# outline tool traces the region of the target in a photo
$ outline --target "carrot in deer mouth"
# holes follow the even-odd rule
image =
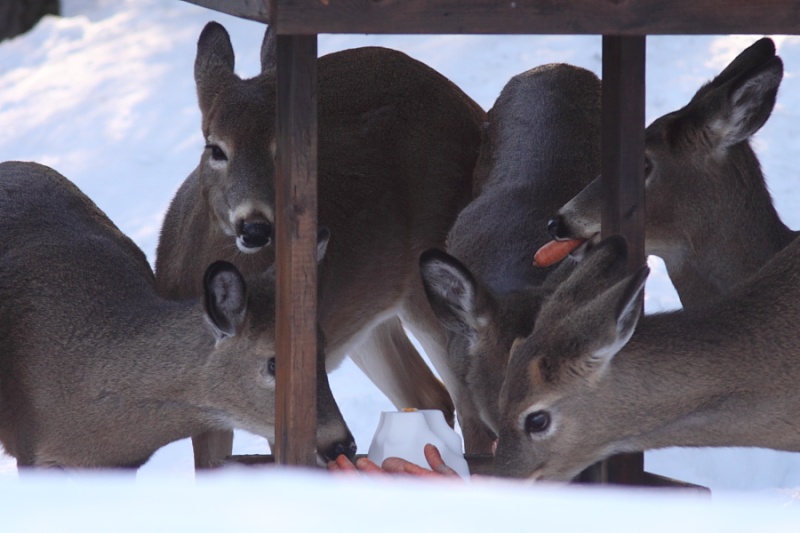
[[[571,239],[569,240],[555,240],[549,242],[538,249],[534,256],[534,265],[542,268],[550,266],[562,260],[585,241],[581,239]]]

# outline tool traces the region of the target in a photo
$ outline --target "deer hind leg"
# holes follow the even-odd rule
[[[232,454],[233,442],[233,431],[211,431],[203,433],[192,438],[192,443],[194,452],[195,470],[214,468],[222,465],[225,459]]]
[[[454,405],[450,396],[443,384],[435,375],[408,338],[398,317],[394,316],[388,319],[374,328],[362,343],[350,353],[351,359],[388,398],[398,408],[440,409],[450,425],[454,425]]]

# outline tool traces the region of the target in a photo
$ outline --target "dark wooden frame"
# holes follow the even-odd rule
[[[314,410],[315,358],[316,279],[310,261],[316,248],[314,227],[316,202],[316,63],[310,49],[315,49],[318,33],[551,34],[603,34],[603,105],[602,126],[604,198],[603,234],[623,233],[631,244],[631,270],[644,263],[644,195],[643,172],[644,142],[645,48],[647,34],[800,34],[800,3],[796,0],[502,0],[262,0],[187,0],[219,11],[271,24],[278,34],[278,133],[279,174],[276,186],[278,202],[277,210],[278,304],[280,311],[278,326],[279,366],[276,452],[278,463],[314,465],[314,429],[308,414]],[[584,476],[590,480],[663,486],[669,482],[643,471],[643,453],[610,458]]]

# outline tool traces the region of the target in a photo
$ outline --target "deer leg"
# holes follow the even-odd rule
[[[209,431],[196,436],[192,437],[192,443],[194,452],[195,470],[202,469],[214,468],[222,465],[225,459],[232,454],[233,440],[233,431]]]
[[[446,420],[452,426],[454,422],[454,405],[447,390],[420,355],[408,338],[399,319],[393,317],[377,325],[365,340],[354,350],[350,354],[351,359],[388,398],[398,408],[438,409],[443,412]]]

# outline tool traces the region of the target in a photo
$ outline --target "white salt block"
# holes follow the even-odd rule
[[[430,468],[424,456],[424,445],[430,443],[437,447],[445,463],[454,470],[463,478],[469,479],[469,469],[463,455],[461,438],[446,422],[442,412],[438,410],[413,410],[415,411],[383,412],[368,452],[369,459],[380,466],[387,457],[399,457],[425,468]]]

